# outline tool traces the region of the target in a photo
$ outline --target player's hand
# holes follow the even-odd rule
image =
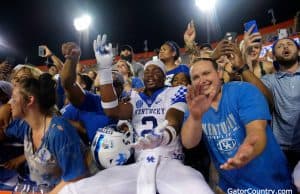
[[[224,170],[228,170],[237,169],[242,167],[248,164],[254,157],[253,158],[255,147],[256,142],[257,144],[258,138],[254,137],[247,139],[245,139],[244,143],[240,146],[237,152],[233,157],[228,159],[225,163],[220,166],[220,168]]]
[[[107,35],[105,34],[101,35],[98,35],[96,40],[94,40],[93,46],[95,55],[97,62],[97,66],[98,70],[111,68],[113,60],[112,45],[111,43],[107,44]]]
[[[146,134],[145,137],[139,137],[136,143],[132,144],[132,147],[138,150],[151,149],[153,149],[161,145],[162,141],[163,143],[163,137],[164,139],[163,133],[168,124],[168,121],[166,120],[161,124],[157,126],[157,127],[153,129],[152,133]]]

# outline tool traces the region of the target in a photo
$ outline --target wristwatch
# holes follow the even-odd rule
[[[246,64],[244,64],[241,68],[236,71],[237,73],[242,74],[244,71],[249,70],[249,66]]]

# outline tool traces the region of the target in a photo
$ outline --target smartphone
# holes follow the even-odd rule
[[[259,32],[258,31],[258,27],[256,21],[257,20],[253,20],[246,22],[244,25],[244,30],[247,31],[254,25],[254,28],[251,33]]]
[[[46,53],[46,51],[44,47],[45,46],[39,46],[38,49],[38,56],[43,57],[45,57]]]
[[[278,39],[287,38],[288,36],[288,30],[286,29],[279,29],[278,32]]]
[[[227,32],[224,37],[224,39],[229,41],[234,42],[237,36],[237,33],[235,32]]]

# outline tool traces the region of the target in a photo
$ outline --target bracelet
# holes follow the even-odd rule
[[[241,68],[236,71],[237,73],[242,74],[244,71],[249,70],[249,66],[246,64],[244,64]]]

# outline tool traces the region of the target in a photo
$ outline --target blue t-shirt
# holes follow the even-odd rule
[[[166,75],[165,86],[171,86],[171,82],[174,76],[177,74],[182,72],[188,75],[189,75],[189,67],[187,65],[181,64],[179,65],[175,68],[171,70],[166,72]]]
[[[24,139],[20,139],[25,134],[21,130],[17,136],[18,137],[9,137],[4,141],[0,143],[0,164],[2,164],[12,159],[21,155],[23,155],[24,149],[23,145]],[[7,185],[7,181],[13,177],[17,176],[18,174],[16,170],[10,170],[3,167],[0,167],[0,190],[11,190],[14,188]],[[15,122],[16,121],[12,121],[9,125],[9,126],[14,124]],[[6,131],[5,129],[5,133],[6,135]]]
[[[31,180],[36,182],[38,185],[42,184],[47,185],[50,190],[62,180],[69,181],[84,175],[88,172],[87,171],[84,161],[85,150],[75,129],[64,119],[60,117],[53,117],[48,129],[44,135],[40,147],[35,151],[33,150],[33,146],[30,126],[25,122],[21,120],[16,120],[14,125],[10,125],[5,134],[9,137],[19,137],[23,134],[24,144],[24,153],[29,167]]]
[[[78,121],[79,121],[83,124],[85,128],[90,142],[92,142],[97,130],[111,124],[116,124],[117,120],[111,118],[105,115],[105,114],[101,105],[101,99],[99,95],[94,94],[90,92],[85,91],[85,98],[83,103],[77,108],[71,104],[66,105],[61,111],[64,118],[71,120]]]
[[[288,163],[276,141],[269,125],[266,127],[267,143],[263,152],[253,160],[245,166],[239,169],[229,170],[223,170],[218,167],[227,161],[227,159],[234,156],[243,142],[246,136],[246,130],[245,126],[252,121],[259,120],[270,120],[270,115],[267,102],[259,90],[254,86],[248,83],[242,82],[231,82],[223,85],[222,92],[222,96],[217,111],[211,107],[204,115],[202,119],[202,126],[204,133],[204,138],[215,165],[220,175],[219,185],[225,192],[230,188],[234,188],[245,189],[249,188],[256,189],[292,189],[292,182],[290,173],[288,170]]]

